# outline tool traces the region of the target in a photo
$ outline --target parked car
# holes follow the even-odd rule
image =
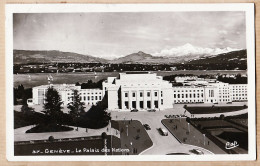
[[[164,136],[168,136],[168,131],[166,129],[160,128],[158,129],[160,133]]]
[[[145,124],[143,125],[146,130],[151,130],[151,127],[147,124]]]
[[[201,150],[197,149],[192,149],[191,152],[198,155],[203,155],[204,154]]]
[[[138,109],[132,109],[131,112],[138,112]]]
[[[148,112],[156,112],[156,110],[154,109],[149,109]]]

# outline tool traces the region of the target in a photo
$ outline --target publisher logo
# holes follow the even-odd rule
[[[240,145],[236,142],[238,141],[233,141],[235,142],[227,142],[225,146],[226,149],[232,149],[239,146]]]

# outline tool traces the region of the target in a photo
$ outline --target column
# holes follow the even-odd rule
[[[140,103],[139,99],[140,93],[137,89],[136,91],[136,108],[139,109],[140,109],[140,104],[139,101]]]
[[[121,97],[121,109],[125,109],[125,102],[124,98],[125,92],[124,93],[121,89],[121,96],[117,96],[120,97]]]
[[[158,96],[158,109],[161,109],[161,94],[162,90],[159,89]]]
[[[143,105],[144,109],[147,109],[147,91],[144,90],[143,93]]]
[[[130,91],[128,91],[128,95],[129,93],[128,97],[129,101],[128,99],[129,104],[129,108],[131,111],[132,107],[132,92]]]
[[[151,109],[152,109],[156,108],[154,106],[154,92],[155,91],[151,90]]]

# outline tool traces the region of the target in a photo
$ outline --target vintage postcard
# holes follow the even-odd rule
[[[238,4],[72,4],[14,4],[6,5],[6,75],[7,159],[11,161],[193,161],[256,160],[255,57],[254,3]]]

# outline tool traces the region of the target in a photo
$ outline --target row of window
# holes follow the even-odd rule
[[[174,92],[196,92],[196,90],[174,90]],[[203,90],[197,90],[198,93],[200,91],[203,92]]]
[[[143,97],[144,93],[143,92],[139,92],[139,96],[142,97]],[[136,92],[132,92],[132,97],[136,97]],[[150,97],[151,96],[151,92],[147,92],[147,97]],[[154,92],[154,96],[157,97],[158,96],[158,92]],[[128,92],[125,92],[125,97],[128,97]],[[163,97],[163,93],[161,90],[161,97]]]
[[[205,101],[201,100],[174,100],[174,103],[202,103]]]
[[[102,98],[102,96],[86,96],[88,97],[84,96],[79,98],[81,99],[79,100],[83,101],[87,101],[88,99],[88,101],[93,100],[101,100]],[[73,97],[68,97],[68,101],[73,101]]]
[[[203,97],[203,93],[199,93],[201,94],[197,93],[197,95],[195,94],[174,94],[174,98],[198,98]]]
[[[144,109],[145,105],[144,107],[144,101],[139,101],[139,103],[138,101],[139,107],[137,107],[137,101],[131,101],[131,105],[130,107],[130,103],[127,101],[124,102],[124,107],[128,109],[131,107],[131,109],[134,108],[139,108]],[[147,102],[146,100],[146,108],[153,108],[154,106],[154,108],[158,108],[159,107],[158,100],[154,100],[153,105],[153,107],[152,107],[151,103],[152,105],[152,102],[148,100]],[[163,99],[161,99],[161,105],[163,105]]]
[[[233,96],[247,96],[247,94],[233,94]]]
[[[87,95],[93,94],[91,95],[96,94],[102,94],[102,92],[97,92],[93,93],[95,92],[89,93],[91,92],[85,93],[80,92],[79,95],[84,95],[89,94]],[[72,93],[67,93],[67,95],[74,95],[73,91]]]
[[[235,97],[234,96],[233,101],[246,100],[248,99],[245,97]]]

